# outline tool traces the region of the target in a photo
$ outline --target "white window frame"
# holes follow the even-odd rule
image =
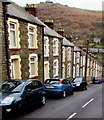
[[[68,47],[67,52],[67,60],[70,61],[71,59],[71,49],[72,48]]]
[[[14,55],[10,56],[10,59],[9,60],[11,64],[10,67],[11,72],[10,75],[12,79],[16,79],[15,76],[16,78],[14,71],[13,73],[14,69],[14,64],[12,62],[13,60],[18,59],[19,63],[19,78],[17,79],[21,79],[21,63],[20,65],[21,59],[19,55]]]
[[[29,57],[29,74],[30,72],[29,78],[36,76],[38,76],[38,59],[37,54],[30,54]],[[33,70],[32,69],[31,64],[33,64],[34,62],[34,73],[33,75],[31,71]],[[34,58],[34,61],[31,61],[31,58]]]
[[[67,66],[67,77],[70,77],[71,75],[71,66],[70,62]]]
[[[62,47],[62,62],[65,62],[65,47]]]
[[[58,68],[59,70],[58,65],[58,59],[55,59],[53,62],[53,75],[54,77],[58,76]]]
[[[58,55],[58,40],[59,39],[55,38],[53,40],[53,55],[56,56]]]
[[[37,27],[38,26],[34,25],[28,23],[28,38],[29,46],[27,46],[31,49],[37,49],[38,48],[37,41],[38,41],[37,38]],[[30,39],[30,35],[32,35],[33,39],[32,40],[33,43],[31,45]],[[33,31],[30,31],[30,29],[33,29]]]
[[[20,40],[19,35],[20,33],[19,28],[19,24],[18,20],[10,18],[8,18],[7,25],[8,23],[8,28],[9,38],[8,36],[9,40],[10,43],[9,46],[10,49],[15,48],[13,49],[17,48],[20,48]],[[14,40],[11,39],[11,32],[14,32]],[[11,28],[11,24],[14,25],[14,28]],[[14,41],[14,45],[13,43]]]
[[[44,56],[47,57],[49,56],[49,38],[45,36],[44,39]]]

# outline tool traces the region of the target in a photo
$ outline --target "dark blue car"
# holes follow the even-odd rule
[[[2,107],[3,114],[4,113],[8,113],[13,112],[17,110],[19,110],[23,108],[28,107],[34,104],[40,103],[44,105],[46,101],[46,93],[44,89],[43,84],[38,80],[34,80],[28,79],[30,80],[9,80],[1,81],[0,84],[0,107]]]
[[[51,78],[46,80],[44,85],[45,85],[46,94],[49,95],[57,95],[58,97],[58,95],[64,98],[65,97],[67,96],[65,95],[72,94],[73,94],[73,87],[70,82],[66,79],[62,78]]]

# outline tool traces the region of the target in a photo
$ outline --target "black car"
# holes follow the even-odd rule
[[[35,104],[40,103],[43,105],[45,104],[46,100],[45,94],[46,95],[43,85],[39,80],[30,79],[28,80],[9,80],[1,81],[0,84],[0,107],[2,107],[3,114],[4,113],[9,113],[14,111],[19,110],[23,108],[28,107],[31,105]]]
[[[92,82],[94,84],[101,84],[102,82],[102,81],[101,77],[93,77]]]
[[[82,77],[78,77],[80,78],[75,78],[75,79],[71,81],[73,82],[71,82],[75,90],[78,89],[76,90],[80,90],[87,89],[87,84],[86,80]]]

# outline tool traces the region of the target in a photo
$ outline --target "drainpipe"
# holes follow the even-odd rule
[[[85,81],[87,77],[87,65],[88,53],[88,47],[89,41],[87,39],[87,44],[86,51],[85,64]]]
[[[73,63],[74,59],[74,47],[72,47],[72,68],[71,66],[72,72],[72,80],[73,78],[73,67],[74,63],[73,65],[74,61]]]
[[[7,32],[7,21],[6,23],[7,19],[6,13],[7,11],[7,5],[11,3],[9,2],[2,2],[3,7],[3,11],[4,21],[4,32],[5,44],[6,58],[6,62],[7,74],[7,78],[10,79],[10,75],[9,66],[9,57],[8,48],[8,44],[7,37],[8,39]]]
[[[63,53],[62,47],[63,45],[63,39],[62,37],[61,44],[61,79],[62,77],[62,65]]]
[[[44,27],[42,27],[42,58],[43,70],[43,84],[44,82]]]

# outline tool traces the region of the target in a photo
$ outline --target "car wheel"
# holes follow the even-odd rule
[[[17,107],[19,111],[22,107],[22,104],[23,103],[19,102]]]
[[[66,91],[64,90],[62,94],[62,97],[65,98],[66,96]]]
[[[41,104],[44,105],[45,105],[46,101],[46,97],[44,95],[42,98]]]
[[[73,89],[71,92],[71,95],[75,94],[74,93]]]
[[[87,87],[85,87],[85,90],[87,90]]]

